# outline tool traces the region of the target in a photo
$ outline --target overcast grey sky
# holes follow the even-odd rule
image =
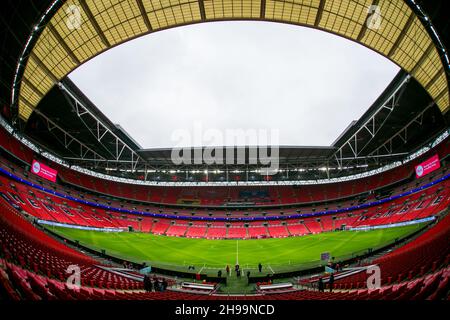
[[[397,66],[385,58],[362,46],[340,37],[312,29],[288,25],[262,22],[221,22],[188,26],[155,33],[132,41],[112,49],[83,65],[69,76],[82,90],[114,123],[119,123],[143,148],[172,147],[178,143],[171,138],[175,130],[183,129],[192,132],[194,121],[200,122],[204,129],[217,129],[224,133],[226,129],[278,129],[280,145],[303,145],[312,146],[329,145],[339,136],[352,120],[357,120],[383,91],[399,70]]]

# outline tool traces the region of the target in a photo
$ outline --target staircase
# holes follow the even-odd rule
[[[189,224],[188,227],[187,226],[185,233],[184,231],[183,236],[184,238],[187,234],[191,226]]]
[[[284,225],[284,228],[286,232],[286,234],[290,236],[290,233],[287,227],[287,225]]]
[[[269,234],[268,227],[266,226],[264,226],[265,231],[265,235],[268,237],[270,237],[270,232]]]
[[[321,230],[321,232],[324,232],[324,228],[321,220],[318,221],[318,222],[320,226]]]
[[[308,232],[309,233],[313,233],[311,231],[303,221],[302,223]]]
[[[220,290],[225,293],[232,294],[243,294],[254,293],[254,285],[248,283],[248,280],[244,269],[241,275],[242,276],[238,278],[233,268],[232,269],[230,276],[227,275],[226,284],[225,286],[221,286]]]

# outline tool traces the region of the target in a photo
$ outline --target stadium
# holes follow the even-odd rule
[[[0,207],[0,299],[5,301],[98,300],[448,300],[450,291],[450,174],[447,169],[450,148],[449,99],[448,18],[444,1],[390,0],[176,0],[69,0],[3,1],[1,46]],[[182,149],[172,146],[143,149],[133,136],[116,124],[69,75],[80,67],[143,37],[150,42],[158,35],[193,25],[205,28],[215,23],[231,24],[236,22],[287,25],[352,43],[385,59],[400,69],[371,104],[360,106],[365,111],[328,146],[280,145],[265,153],[261,146],[243,145],[192,145]],[[320,95],[327,96],[333,89],[323,86]],[[338,92],[343,96],[358,96],[358,92]],[[127,104],[124,113],[135,107]]]

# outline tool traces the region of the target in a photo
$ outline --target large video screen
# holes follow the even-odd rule
[[[438,155],[436,154],[418,165],[415,167],[416,177],[416,178],[420,178],[440,168],[440,160]]]
[[[35,160],[33,160],[31,171],[34,174],[38,175],[38,176],[53,182],[56,182],[57,174],[57,170],[51,168]]]

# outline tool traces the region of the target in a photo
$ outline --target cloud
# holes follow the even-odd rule
[[[352,120],[358,119],[383,91],[399,70],[397,66],[385,58],[362,46],[350,41],[324,32],[302,27],[263,22],[217,22],[177,28],[151,34],[114,48],[83,65],[69,76],[113,122],[118,123],[145,148],[175,146],[177,142],[170,139],[175,130],[193,130],[193,123],[200,121],[204,129],[220,129],[223,133],[227,129],[279,129],[281,145],[329,145],[339,136]]]

